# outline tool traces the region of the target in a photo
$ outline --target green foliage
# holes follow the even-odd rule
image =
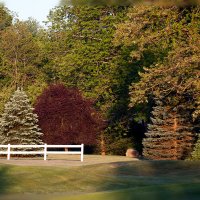
[[[131,53],[133,58],[138,59],[145,55],[144,53],[149,51],[153,52],[158,57],[152,64],[150,68],[144,68],[144,72],[140,73],[141,79],[137,84],[133,83],[130,89],[131,102],[130,106],[148,101],[152,97],[161,99],[173,106],[176,106],[181,103],[187,105],[187,108],[195,110],[198,103],[199,93],[199,69],[198,69],[200,54],[200,44],[199,46],[200,37],[198,32],[199,22],[199,7],[192,9],[191,11],[186,9],[182,11],[176,8],[163,9],[159,7],[147,7],[144,6],[135,8],[130,11],[129,18],[130,16],[130,22],[128,22],[118,30],[118,40],[121,38],[126,45],[136,45],[136,50]],[[129,32],[134,29],[133,34],[123,36],[122,33]],[[192,99],[189,102],[188,99]]]
[[[44,56],[43,49],[44,45],[41,44],[43,43],[42,36],[42,31],[39,31],[39,28],[36,22],[30,19],[24,22],[16,21],[16,23],[12,25],[1,31],[0,38],[0,53],[1,57],[0,68],[0,86],[1,90],[0,94],[1,98],[0,107],[0,112],[4,104],[8,99],[8,96],[15,90],[17,86],[21,86],[25,87],[30,95],[32,102],[40,94],[45,85],[45,76],[41,69],[45,55]]]
[[[25,23],[21,22],[18,22],[1,32],[0,40],[1,38],[0,45],[1,49],[0,52],[2,55],[3,63],[1,70],[2,76],[6,77],[7,78],[9,77],[10,84],[15,85],[24,85],[25,82],[32,81],[34,77],[35,79],[36,74],[38,74],[36,66],[37,66],[39,57],[40,51],[39,47],[35,41],[33,36],[28,27]]]
[[[200,49],[200,37],[199,32],[200,20],[199,16],[200,10],[199,6],[186,8],[173,6],[174,7],[149,6],[141,5],[130,8],[128,15],[130,19],[123,23],[118,25],[114,41],[116,45],[123,45],[132,48],[130,55],[132,58],[134,68],[138,65],[141,66],[139,70],[139,77],[137,81],[134,81],[130,87],[130,107],[135,108],[144,105],[150,105],[156,98],[163,102],[163,107],[167,106],[170,110],[177,109],[177,115],[182,117],[181,121],[185,121],[189,128],[194,121],[194,126],[198,126],[199,118],[199,98],[200,94],[199,81],[200,75],[199,71]],[[163,131],[159,129],[157,132],[157,137],[160,138],[160,134],[163,132],[163,138],[168,135],[167,130]],[[153,123],[157,123],[159,126],[159,119],[153,119]],[[162,122],[164,126],[168,126],[165,120]],[[150,132],[149,141],[153,140]],[[187,144],[193,145],[193,140]],[[184,129],[179,132],[185,134]],[[176,134],[172,134],[174,138]]]
[[[133,146],[133,140],[132,142],[131,138],[120,138],[122,139],[117,139],[109,144],[107,147],[108,147],[107,150],[106,154],[107,153],[109,155],[120,155],[125,156],[125,154],[128,148],[132,148]]]
[[[12,95],[15,90],[15,87],[5,86],[1,88],[0,93],[0,113],[1,113],[3,112],[5,103],[9,100],[10,96]]]
[[[127,7],[98,7],[76,6],[74,7],[58,7],[50,13],[48,22],[51,39],[49,43],[49,56],[50,54],[49,63],[45,68],[51,82],[52,81],[60,80],[68,87],[77,87],[83,92],[84,96],[94,99],[96,107],[100,109],[103,114],[108,120],[108,126],[112,129],[111,134],[113,139],[108,141],[112,142],[108,146],[112,143],[117,141],[121,136],[121,129],[119,129],[120,124],[124,123],[124,116],[126,116],[128,111],[129,97],[129,86],[133,80],[136,80],[138,76],[137,74],[138,68],[134,68],[131,66],[129,54],[130,54],[130,49],[125,47],[114,46],[112,42],[116,29],[116,25],[122,22],[126,19]],[[127,132],[129,126],[125,126],[123,131]]]
[[[200,136],[198,136],[198,139],[196,143],[193,151],[191,155],[191,159],[194,160],[200,160]]]
[[[105,150],[106,154],[111,155],[125,155],[126,151],[128,148],[132,148],[134,144],[133,143],[133,138],[129,137],[128,138],[128,133],[126,125],[126,122],[122,123],[123,122],[116,122],[116,123],[107,127],[103,134],[103,136],[105,144]]]
[[[21,144],[42,144],[41,136],[43,135],[40,131],[38,125],[37,126],[38,119],[37,115],[33,113],[33,109],[29,103],[28,97],[27,96],[23,90],[17,89],[10,99],[5,105],[4,113],[3,113],[1,118],[0,121],[0,130],[1,144],[16,144],[14,145]]]
[[[1,50],[0,52],[0,89],[1,87],[0,94],[0,114],[3,109],[4,105],[4,104],[8,99],[13,91],[13,88],[9,87],[8,85],[9,77],[5,76],[6,75],[2,72],[5,70],[4,67],[5,61],[4,63],[3,54]],[[2,39],[1,37],[2,31],[6,29],[8,27],[12,25],[12,16],[9,10],[2,4],[0,4],[0,44]]]
[[[10,12],[4,5],[0,4],[0,31],[5,29],[7,27],[11,25],[12,23],[12,16]]]
[[[130,138],[134,145],[138,144],[141,152],[141,142],[135,141],[134,135],[136,130],[131,128],[132,122],[144,120],[148,121],[153,102],[157,99],[161,100],[163,104],[171,109],[178,108],[177,115],[182,116],[187,123],[198,127],[199,121],[200,93],[199,74],[200,46],[199,28],[200,24],[199,6],[195,5],[197,1],[184,1],[184,5],[179,1],[170,1],[167,6],[154,4],[154,6],[142,4],[132,7],[126,7],[130,1],[89,1],[85,2],[76,0],[64,0],[59,3],[65,5],[51,10],[48,17],[47,30],[42,29],[35,20],[31,19],[25,22],[17,21],[12,24],[12,17],[9,10],[2,5],[0,9],[0,113],[4,104],[17,86],[24,86],[33,104],[44,88],[50,83],[62,82],[68,87],[75,87],[82,91],[84,96],[94,100],[96,106],[107,119],[108,126],[104,134],[109,134],[107,146],[111,145],[112,151],[120,145],[124,146],[126,139]],[[117,6],[102,6],[102,4],[117,4]],[[154,123],[159,123],[159,119],[152,119]],[[95,3],[101,4],[101,6],[91,6]],[[178,6],[170,6],[176,2],[178,2]]]
[[[132,0],[97,0],[99,1],[95,0],[60,0],[60,4],[61,6],[65,5],[69,6],[73,5],[74,6],[125,6],[129,5],[133,3]],[[140,1],[142,0],[138,0],[136,2]]]
[[[188,1],[182,0],[167,0],[169,1],[161,0],[155,0],[151,1],[147,0],[97,0],[60,0],[60,5],[77,6],[77,5],[82,6],[86,6],[84,5],[91,6],[117,6],[124,6],[131,5],[133,6],[139,4],[145,3],[152,4],[156,4],[164,6],[170,6],[177,5],[181,7],[193,6],[198,4],[200,1],[198,0],[186,0]]]
[[[80,7],[59,7],[50,12],[48,25],[50,24],[49,30],[51,34],[51,46],[50,55],[53,55],[47,70],[51,70],[50,74],[53,75],[52,79],[61,80],[68,86],[76,86],[83,92],[85,96],[92,98],[96,100],[96,104],[102,111],[106,112],[114,103],[115,99],[113,90],[118,81],[115,76],[118,66],[118,56],[120,52],[119,48],[113,46],[112,41],[115,30],[115,25],[125,19],[126,8],[120,7],[90,7],[84,6]]]

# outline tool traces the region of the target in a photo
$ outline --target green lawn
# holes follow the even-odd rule
[[[22,166],[0,165],[0,199],[5,200],[12,200],[10,199],[21,200],[26,199],[33,200],[46,199],[65,200],[101,200],[123,200],[146,199],[150,200],[159,199],[182,199],[200,199],[200,162],[182,161],[135,161],[131,162],[110,163],[75,167],[32,167]]]
[[[121,190],[108,192],[94,193],[82,195],[79,195],[71,197],[67,197],[57,198],[57,200],[135,200],[145,200],[143,199],[154,200],[156,199],[161,200],[180,200],[178,199],[185,200],[199,200],[200,198],[200,185],[198,184],[176,184],[173,185],[151,186],[133,188]]]

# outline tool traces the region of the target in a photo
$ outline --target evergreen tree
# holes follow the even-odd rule
[[[171,110],[169,107],[165,106],[159,101],[153,109],[152,114],[153,115],[151,119],[152,123],[148,127],[148,131],[145,138],[143,142],[144,150],[143,154],[146,158],[150,159],[163,160],[176,160],[185,159],[191,152],[194,142],[194,135],[192,132],[192,126],[184,119],[178,114],[177,110]]]
[[[25,145],[29,144],[30,145],[41,144],[43,143],[41,139],[41,138],[43,134],[41,133],[39,128],[37,124],[38,120],[38,119],[37,115],[33,113],[33,109],[29,103],[28,97],[27,96],[23,90],[18,88],[10,99],[5,105],[4,113],[3,113],[1,118],[0,121],[0,134],[1,144],[13,144],[17,145],[18,144]]]
[[[194,150],[192,153],[192,160],[200,160],[200,134],[198,138],[198,139],[195,145]]]

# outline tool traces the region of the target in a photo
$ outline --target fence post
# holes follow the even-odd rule
[[[8,144],[7,156],[7,160],[10,160],[10,144]]]
[[[84,149],[84,144],[81,144],[81,162],[83,162]]]
[[[44,159],[46,162],[47,156],[47,144],[44,144]]]

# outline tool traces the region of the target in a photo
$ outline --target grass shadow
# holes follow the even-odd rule
[[[65,198],[60,198],[63,200],[88,200],[92,199],[99,200],[105,199],[114,200],[134,200],[132,199],[143,200],[147,199],[150,200],[169,200],[167,199],[173,200],[180,199],[185,200],[189,199],[194,200],[200,199],[200,162],[182,161],[137,161],[135,162],[122,162],[106,164],[102,164],[94,166],[87,166],[88,170],[88,173],[84,173],[85,175],[84,179],[89,181],[93,181],[92,185],[96,185],[96,193],[92,193],[88,194]],[[96,178],[91,179],[91,175],[95,176]],[[91,168],[90,174],[89,169]],[[95,168],[95,173],[93,171]]]
[[[10,188],[12,184],[9,178],[8,171],[9,171],[9,167],[0,165],[0,195],[5,194],[8,190],[8,188]]]
[[[158,196],[163,193],[168,194],[172,193],[173,195],[177,191],[182,191],[178,194],[184,193],[184,185],[188,185],[200,188],[200,162],[182,161],[136,161],[138,162],[115,163],[107,165],[108,169],[105,171],[103,171],[107,173],[101,174],[102,181],[101,187],[96,189],[98,192],[105,191],[112,191],[124,189],[129,189],[148,187],[154,187],[154,195],[157,193]],[[158,189],[156,192],[156,188],[160,189],[162,192],[160,193]]]

